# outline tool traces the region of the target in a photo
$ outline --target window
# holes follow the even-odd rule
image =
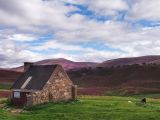
[[[14,92],[14,98],[20,98],[20,92],[16,92],[18,91]]]

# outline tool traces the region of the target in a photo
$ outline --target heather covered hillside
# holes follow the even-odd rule
[[[22,73],[14,71],[8,70],[0,70],[0,83],[13,83],[17,77],[19,77],[21,74]]]
[[[122,92],[127,94],[131,94],[150,93],[156,93],[160,92],[160,65],[151,64],[145,65],[147,64],[142,65],[138,65],[137,64],[133,65],[125,65],[121,67],[119,66],[110,68],[106,68],[100,67],[92,69],[91,68],[78,70],[79,71],[73,71],[69,73],[70,76],[74,83],[80,86],[80,87],[89,88],[93,88],[97,87],[100,88],[104,88],[102,89],[105,93],[106,91],[117,92]]]
[[[64,67],[72,81],[74,82],[74,84],[78,85],[78,94],[96,95],[117,94],[131,94],[152,93],[159,93],[160,91],[160,66],[158,62],[160,57],[158,56],[144,56],[146,57],[128,58],[123,58],[115,60],[110,60],[106,62],[101,63],[85,62],[75,62],[64,59],[50,59],[37,62],[35,62],[35,65],[43,65],[56,64],[60,64]],[[4,88],[5,85],[7,89],[16,80],[18,76],[22,74],[21,72],[15,72],[18,71],[23,71],[23,67],[18,67],[11,70],[4,70],[4,69],[0,71],[0,78],[1,88]]]
[[[65,70],[69,70],[74,69],[72,70],[82,68],[95,66],[97,63],[93,62],[74,62],[63,58],[59,58],[57,59],[48,59],[40,61],[33,63],[36,65],[49,65],[58,64],[62,65]],[[23,66],[19,66],[21,67],[13,68],[12,70],[20,72],[23,72]]]
[[[76,70],[82,68],[93,67],[91,68],[102,67],[108,67],[128,65],[138,64],[140,65],[145,64],[149,64],[151,63],[156,64],[160,64],[160,56],[143,56],[141,57],[124,58],[123,58],[108,60],[100,63],[92,62],[76,62],[62,58],[54,59],[48,59],[40,61],[35,62],[34,64],[37,65],[46,65],[59,64],[63,66],[65,70]],[[21,67],[12,68],[11,70],[19,72],[23,72],[23,66],[19,66]]]
[[[141,65],[145,63],[146,64],[154,63],[156,64],[160,64],[160,56],[156,55],[158,56],[151,55],[153,56],[147,56],[137,57],[125,58],[121,58],[109,60],[103,62],[99,64],[97,64],[97,67],[108,67],[117,66],[130,65],[137,64]]]

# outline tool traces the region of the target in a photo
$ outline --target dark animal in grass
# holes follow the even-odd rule
[[[144,98],[141,100],[141,104],[142,103],[146,104],[147,102],[146,98]]]

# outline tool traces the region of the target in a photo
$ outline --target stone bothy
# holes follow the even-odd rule
[[[25,63],[24,68],[24,72],[15,82],[11,88],[11,100],[12,104],[16,105],[16,106],[33,105],[45,103],[50,102],[66,101],[76,99],[76,87],[69,78],[67,74],[64,70],[61,65],[34,65],[30,63]]]

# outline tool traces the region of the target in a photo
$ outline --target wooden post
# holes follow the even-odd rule
[[[73,85],[72,88],[72,100],[76,100],[77,98],[77,85]]]

